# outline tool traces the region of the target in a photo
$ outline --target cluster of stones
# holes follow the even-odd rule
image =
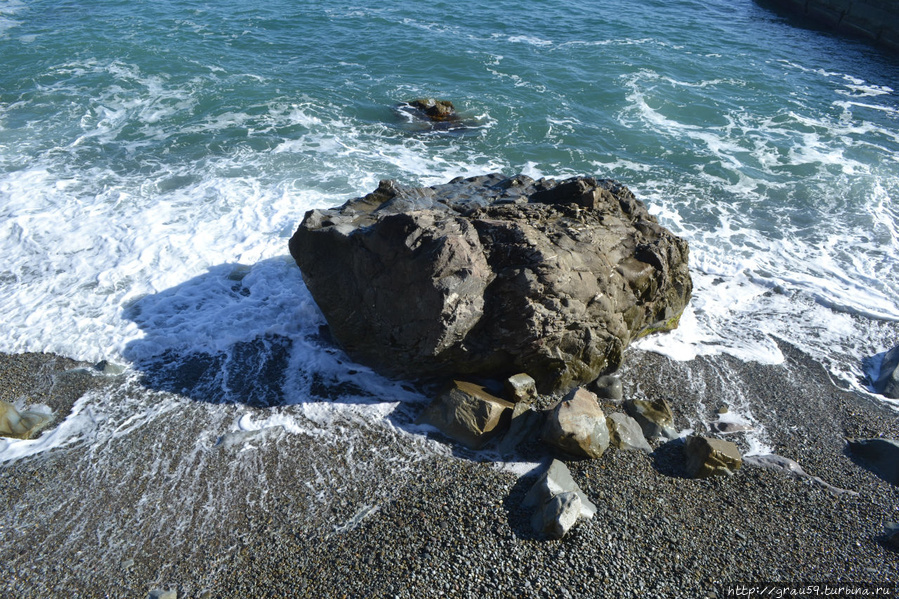
[[[459,380],[453,381],[420,415],[419,422],[433,426],[446,436],[472,449],[479,449],[498,439],[498,450],[506,456],[524,441],[538,439],[556,453],[573,459],[598,459],[611,447],[651,453],[652,449],[646,438],[676,439],[678,435],[670,406],[665,400],[623,400],[620,380],[616,377],[601,377],[592,385],[595,392],[583,387],[573,389],[548,409],[537,409],[538,395],[534,379],[523,373],[510,377],[505,383],[505,397],[497,397],[481,385]],[[533,525],[536,532],[555,539],[564,536],[578,520],[591,518],[597,509],[574,482],[568,468],[556,459],[530,491],[524,505],[533,510]],[[684,444],[687,471],[696,478],[731,474],[742,466],[741,454],[735,444],[718,439],[692,436]],[[599,397],[612,404],[622,403],[625,411],[604,414]]]

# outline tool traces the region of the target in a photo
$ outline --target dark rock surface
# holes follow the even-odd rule
[[[649,332],[674,328],[692,293],[686,242],[664,229],[627,188],[613,181],[581,177],[564,181],[492,174],[427,188],[407,187],[383,180],[376,191],[334,209],[309,211],[290,242],[290,251],[302,271],[307,286],[327,319],[333,336],[353,358],[389,374],[411,378],[434,376],[531,374],[541,392],[568,389],[618,367],[628,343]]]

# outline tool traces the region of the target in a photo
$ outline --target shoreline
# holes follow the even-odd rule
[[[178,597],[341,597],[461,597],[724,596],[725,585],[766,581],[789,583],[833,582],[899,585],[899,552],[882,544],[885,523],[899,520],[899,490],[854,462],[845,452],[845,437],[879,436],[899,439],[899,418],[894,411],[854,392],[837,389],[824,369],[794,347],[782,346],[787,361],[778,367],[747,363],[723,355],[680,363],[649,352],[629,350],[621,374],[627,397],[667,397],[679,429],[715,419],[722,397],[745,403],[778,454],[795,460],[811,475],[859,495],[835,495],[809,482],[745,464],[733,477],[699,480],[684,478],[677,444],[657,445],[652,455],[611,450],[598,460],[567,462],[577,483],[600,509],[594,519],[581,522],[559,542],[533,539],[528,514],[519,505],[531,482],[476,454],[424,438],[411,425],[419,406],[399,406],[385,423],[323,422],[318,435],[277,433],[236,448],[222,447],[220,436],[239,414],[305,413],[302,405],[263,409],[176,399],[166,412],[119,435],[94,437],[0,466],[0,495],[8,506],[0,534],[5,572],[0,588],[16,596],[141,597],[156,589],[178,589]],[[123,377],[91,376],[68,388],[53,374],[82,364],[48,355],[28,354],[0,358],[0,390],[4,395],[32,384],[39,399],[69,388],[68,398],[94,385],[123,405],[146,391]],[[546,455],[525,446],[522,457],[532,462]],[[329,428],[347,428],[346,436],[328,435]],[[746,448],[738,433],[725,436]]]

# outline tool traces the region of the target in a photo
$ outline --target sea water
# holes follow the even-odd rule
[[[142,404],[93,393],[53,432],[36,441],[4,443],[0,458],[5,460],[90,438],[98,446],[190,401],[206,406],[212,444],[224,434],[273,427],[288,433],[335,428],[340,413],[353,412],[349,421],[380,422],[401,405],[425,401],[416,392],[350,361],[322,335],[323,320],[287,250],[287,242],[308,209],[337,205],[391,178],[408,185],[430,185],[489,172],[561,178],[583,174],[617,179],[631,188],[661,222],[689,242],[695,295],[676,332],[639,341],[638,347],[680,360],[725,354],[773,365],[784,361],[779,342],[794,344],[823,364],[838,385],[868,394],[862,361],[899,342],[899,220],[899,62],[862,43],[794,25],[749,0],[658,0],[543,2],[379,2],[375,6],[319,0],[305,2],[61,0],[0,0],[0,343],[0,351],[52,351],[84,361],[122,364],[149,396]],[[395,106],[418,96],[449,99],[469,126],[465,130],[427,131],[407,121]]]

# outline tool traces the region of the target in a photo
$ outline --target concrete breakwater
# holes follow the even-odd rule
[[[759,0],[760,4],[778,11],[794,15],[805,21],[829,28],[839,32],[865,39],[890,52],[899,52],[899,1],[895,0]]]

